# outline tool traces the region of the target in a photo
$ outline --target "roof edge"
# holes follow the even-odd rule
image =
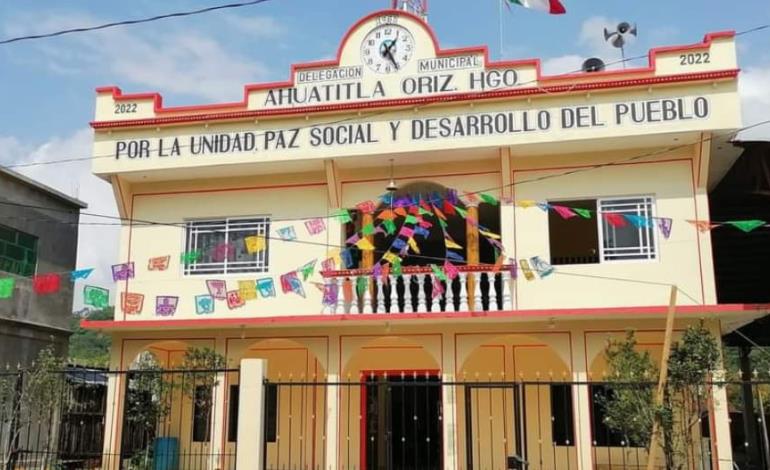
[[[87,203],[76,198],[68,195],[63,192],[41,182],[5,167],[0,166],[0,173],[4,174],[22,183],[44,192],[48,195],[80,208],[84,209],[88,207]]]

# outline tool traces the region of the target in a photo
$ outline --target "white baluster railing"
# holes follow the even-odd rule
[[[324,273],[327,285],[337,285],[339,295],[335,304],[324,306],[324,311],[332,314],[357,313],[368,314],[375,313],[386,313],[395,314],[403,312],[410,313],[445,312],[492,311],[502,310],[509,311],[513,309],[513,288],[508,265],[495,269],[491,266],[460,266],[456,281],[446,280],[444,291],[440,296],[432,297],[433,274],[428,267],[405,267],[402,274],[396,275],[390,274],[386,277],[372,278],[370,270],[353,270]],[[367,287],[359,292],[358,287],[359,278],[367,281]],[[398,282],[403,282],[403,293],[399,293],[397,286]],[[482,287],[482,279],[485,272],[489,280]],[[353,294],[351,299],[344,296],[345,291]],[[454,282],[459,286],[458,293],[454,292]],[[488,297],[488,304],[484,305],[483,297]]]
[[[388,278],[390,291],[390,308],[389,313],[397,313],[399,310],[398,298],[397,287],[397,277],[389,274]]]
[[[482,273],[480,272],[470,273],[474,279],[474,303],[473,310],[477,312],[483,311],[482,295],[481,286]]]
[[[472,273],[466,273],[464,272],[459,275],[460,284],[459,299],[459,311],[464,312],[470,310],[468,302],[468,293],[467,284],[468,276],[472,275]]]
[[[433,291],[434,288],[431,284],[431,298],[430,307],[431,305],[430,311],[433,313],[438,312],[441,310],[440,305],[440,301],[444,294],[438,295]]]
[[[366,281],[366,286],[363,291],[363,313],[374,313],[372,302],[372,292],[370,280],[368,276],[363,277]]]
[[[512,301],[513,289],[513,281],[512,283],[510,272],[506,271],[503,271],[501,276],[502,280],[501,288],[502,290],[502,307],[504,311],[509,311],[513,309]]]
[[[426,296],[426,292],[425,283],[426,274],[418,274],[415,276],[417,280],[417,292],[418,296],[417,301],[417,313],[423,313],[427,312]]]
[[[350,309],[350,313],[361,313],[358,291],[358,284],[357,277],[351,278],[352,288],[353,293],[352,298]]]
[[[403,274],[402,278],[404,283],[404,312],[409,313],[413,312],[414,308],[412,302],[412,295],[411,291],[413,275],[409,274]]]
[[[379,277],[381,278],[373,278],[373,282],[375,283],[376,287],[376,297],[377,295],[376,304],[377,305],[376,312],[379,313],[385,313],[385,305],[384,282],[385,278]]]

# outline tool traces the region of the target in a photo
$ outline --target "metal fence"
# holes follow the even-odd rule
[[[157,370],[111,371],[80,369],[71,369],[63,371],[15,371],[0,374],[0,466],[3,470],[39,468],[44,469],[74,469],[107,468],[139,470],[150,469],[235,469],[236,444],[233,429],[237,429],[237,398],[238,370]],[[222,451],[214,451],[211,440],[213,424],[225,417]],[[109,409],[115,410],[116,423],[108,421]],[[110,380],[117,385],[112,395],[107,394]],[[227,394],[223,400],[215,395],[221,391]]]
[[[455,467],[470,470],[525,469],[540,470],[577,468],[575,401],[577,393],[589,393],[590,415],[579,418],[590,420],[593,469],[646,469],[648,453],[644,439],[645,427],[618,420],[624,409],[608,405],[614,400],[643,401],[653,396],[655,383],[622,384],[611,382],[508,382],[482,381],[445,383],[431,373],[397,375],[368,375],[355,382],[321,383],[293,382],[266,382],[266,422],[264,447],[265,469],[327,469],[335,460],[337,469],[430,470],[444,468],[446,458],[455,459]],[[736,431],[736,417],[744,405],[735,389],[747,388],[753,394],[755,407],[770,389],[769,385],[757,382],[712,384],[699,390],[666,391],[668,398],[674,406],[672,416],[674,433],[664,436],[663,441],[671,444],[668,452],[658,451],[655,468],[690,469],[714,469],[711,418],[708,411],[709,386],[727,387],[731,410],[735,459],[733,469],[768,468],[765,460],[753,461],[745,455],[750,446],[758,445],[760,454],[767,454],[766,442],[762,442],[762,432],[745,441]],[[326,427],[326,411],[331,400],[337,400],[338,424]],[[335,446],[327,446],[328,432],[334,432]],[[628,413],[628,420],[635,419],[645,413]]]
[[[279,470],[374,469],[435,470],[449,463],[466,470],[528,469],[538,470],[578,468],[578,452],[575,444],[579,423],[590,420],[593,466],[597,469],[637,469],[646,467],[648,452],[636,425],[625,429],[607,409],[607,401],[627,393],[650,396],[653,384],[583,383],[553,381],[517,382],[479,381],[441,382],[437,373],[429,372],[392,375],[371,373],[354,382],[265,382],[264,468]],[[71,369],[41,375],[25,371],[0,373],[0,470],[31,469],[212,469],[235,470],[239,400],[239,370],[166,370],[112,371]],[[726,388],[735,468],[744,470],[769,468],[768,421],[770,413],[770,382],[724,382],[710,386]],[[712,418],[709,413],[707,388],[689,394],[668,391],[677,407],[672,419],[678,443],[673,469],[713,469]],[[575,400],[584,392],[590,397],[590,416],[577,417]],[[221,431],[217,445],[212,444],[215,422]],[[668,465],[659,452],[659,469]],[[329,409],[336,409],[336,416],[328,416]],[[115,385],[108,394],[108,382]],[[629,420],[638,415],[629,411]]]

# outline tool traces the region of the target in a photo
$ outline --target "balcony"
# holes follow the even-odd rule
[[[512,309],[511,287],[509,266],[476,265],[472,266],[457,266],[458,274],[454,279],[445,281],[434,281],[433,270],[426,266],[403,267],[401,275],[388,274],[374,277],[371,269],[362,269],[324,272],[323,276],[325,281],[325,290],[338,293],[329,297],[324,308],[324,313],[335,314],[380,314],[503,311]]]

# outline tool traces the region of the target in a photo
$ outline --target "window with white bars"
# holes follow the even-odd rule
[[[184,271],[185,275],[212,274],[262,273],[269,271],[269,238],[270,218],[266,216],[245,218],[231,218],[216,220],[195,220],[186,222],[185,251],[189,253],[196,252],[200,254],[198,260],[189,260],[184,263]],[[250,236],[263,236],[265,240],[265,249],[252,254],[246,250],[244,239]]]
[[[656,248],[654,216],[654,199],[648,195],[639,197],[611,198],[598,199],[597,202],[600,243],[600,251],[601,261],[640,260],[652,260],[656,258],[657,252]],[[628,215],[636,216],[647,222],[637,224],[627,223],[622,226],[614,226],[601,214],[606,213],[615,213],[623,216]]]

